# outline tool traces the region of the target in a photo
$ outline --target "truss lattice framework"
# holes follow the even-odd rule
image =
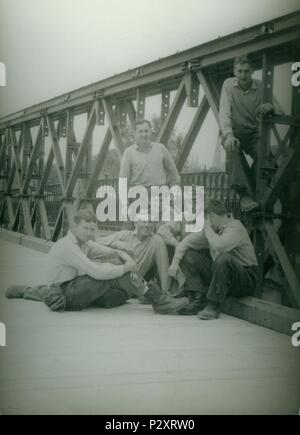
[[[121,156],[125,148],[120,129],[129,122],[132,126],[137,119],[144,117],[148,97],[161,94],[161,113],[162,127],[158,139],[163,143],[167,144],[184,105],[195,108],[196,112],[184,140],[182,151],[177,159],[177,166],[181,171],[210,110],[218,121],[219,100],[222,83],[231,73],[233,57],[243,54],[250,54],[257,69],[262,69],[265,94],[265,101],[271,101],[275,66],[290,62],[296,62],[300,51],[300,11],[205,44],[102,81],[0,119],[0,182],[3,186],[0,219],[2,226],[7,220],[9,228],[15,231],[22,229],[26,234],[42,236],[50,240],[58,240],[66,220],[70,222],[74,201],[84,199],[92,202],[99,175],[112,141]],[[300,288],[295,269],[295,251],[289,242],[282,244],[286,234],[283,213],[279,217],[283,223],[279,232],[273,223],[274,205],[288,183],[295,182],[300,153],[299,132],[300,95],[295,88],[291,116],[277,116],[261,122],[261,146],[258,158],[256,185],[253,192],[261,204],[263,212],[258,216],[254,231],[254,239],[260,262],[260,273],[263,278],[266,265],[270,258],[285,273],[287,295],[291,306],[300,307]],[[50,228],[45,201],[48,181],[53,164],[55,165],[62,195],[55,225]],[[90,160],[94,129],[97,125],[108,126],[92,173]],[[81,143],[77,141],[74,129],[74,116],[86,113],[87,117],[85,132]],[[278,151],[270,160],[271,138],[272,133],[278,144]],[[83,167],[89,173],[78,195],[78,182],[82,177]],[[278,130],[278,124],[285,124],[290,128],[283,139]],[[44,153],[46,137],[52,146],[45,160]],[[285,214],[290,213],[294,206],[283,200]],[[66,142],[66,151],[63,157],[61,142],[63,137]],[[294,234],[295,227],[288,222],[289,235]],[[170,93],[175,91],[176,95],[171,105]],[[32,192],[32,180],[36,186]]]

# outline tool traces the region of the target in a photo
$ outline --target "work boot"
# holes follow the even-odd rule
[[[254,201],[250,196],[244,196],[243,198],[242,196],[240,203],[242,212],[248,213],[258,208],[259,208],[259,206],[258,202]]]
[[[218,319],[220,316],[221,309],[219,304],[213,303],[210,302],[198,315],[198,318],[201,320],[211,320]]]
[[[153,308],[154,312],[158,314],[163,314],[167,315],[174,314],[174,315],[178,314],[183,308],[189,304],[189,298],[180,298],[176,299],[171,296],[167,293],[161,290],[158,286],[154,284],[150,287],[148,291],[145,295],[148,300],[151,301]]]
[[[196,292],[190,292],[189,295],[190,303],[180,311],[179,315],[190,316],[196,315],[207,306],[207,301],[205,297],[202,293]]]
[[[7,299],[22,299],[24,296],[25,290],[29,287],[27,286],[12,286],[7,289],[5,294]]]
[[[147,305],[152,305],[146,298],[145,294],[149,289],[149,287],[144,279],[140,273],[128,273],[123,276],[119,279],[113,280],[111,282],[112,287],[116,289],[119,288],[127,292],[128,299],[135,298],[139,299],[140,303]]]

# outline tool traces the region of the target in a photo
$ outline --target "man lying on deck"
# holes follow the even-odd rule
[[[137,297],[143,301],[147,300],[152,304],[155,312],[161,314],[177,314],[188,302],[187,298],[174,299],[154,285],[149,287],[138,272],[138,268],[134,260],[124,251],[109,248],[94,242],[97,219],[93,211],[87,210],[81,210],[74,215],[72,227],[67,236],[57,242],[52,248],[48,256],[49,278],[47,285],[34,287],[22,286],[13,286],[7,290],[6,295],[8,299],[21,298],[36,301],[42,301],[53,311],[59,312],[72,311],[80,311],[89,307],[112,308],[125,304],[130,297]]]
[[[225,206],[217,200],[211,200],[206,211],[208,219],[206,222],[204,231],[200,233],[194,233],[188,236],[176,247],[175,256],[169,270],[169,275],[174,278],[181,268],[186,278],[185,290],[192,300],[190,306],[183,310],[181,314],[195,314],[199,311],[199,319],[208,320],[219,318],[221,307],[227,296],[243,297],[252,295],[257,285],[257,260],[253,245],[246,229],[239,220],[235,220],[232,216],[228,214]]]

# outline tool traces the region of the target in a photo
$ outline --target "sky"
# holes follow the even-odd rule
[[[0,87],[0,117],[112,75],[205,42],[294,11],[300,9],[300,0],[128,0],[0,0],[0,62],[6,63],[7,73],[7,87]]]

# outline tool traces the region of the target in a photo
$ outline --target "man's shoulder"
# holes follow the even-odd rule
[[[167,149],[165,145],[159,142],[152,142],[152,148],[156,150],[167,151]]]
[[[238,219],[234,219],[230,222],[229,227],[236,230],[237,231],[242,232],[246,232],[248,235],[248,232],[246,228],[242,222]]]
[[[119,238],[119,240],[124,241],[128,240],[132,238],[134,234],[134,231],[128,230],[123,230],[119,232],[118,233],[117,238]]]
[[[71,241],[68,236],[66,236],[64,237],[53,244],[49,252],[49,254],[51,254],[59,252],[65,249],[71,242]]]
[[[231,89],[236,86],[237,82],[237,79],[234,77],[230,77],[225,80],[223,84],[223,88],[228,89],[230,88]]]
[[[125,156],[127,156],[131,154],[135,151],[137,147],[136,144],[132,144],[134,145],[130,145],[129,148],[128,146],[124,152],[123,156],[127,155]]]

